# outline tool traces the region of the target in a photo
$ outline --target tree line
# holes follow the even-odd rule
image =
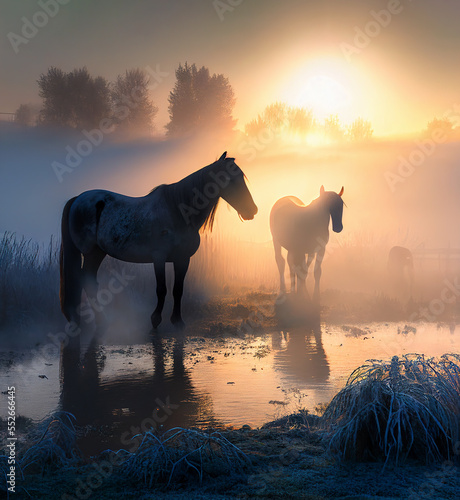
[[[155,122],[159,109],[152,99],[152,89],[147,72],[139,68],[127,70],[112,82],[101,76],[92,76],[86,67],[67,72],[52,66],[47,72],[40,75],[37,82],[41,105],[38,111],[32,105],[21,104],[16,111],[16,122],[25,125],[39,125],[63,127],[79,130],[98,128],[103,120],[108,120],[112,129],[127,136],[148,135],[157,128]],[[234,91],[227,77],[222,74],[212,74],[207,67],[187,63],[179,65],[175,72],[175,83],[168,97],[169,122],[165,126],[167,136],[180,136],[211,131],[220,134],[233,132],[237,121],[232,115],[236,100]],[[244,126],[245,136],[256,137],[265,130],[285,138],[295,138],[308,142],[308,137],[318,134],[330,142],[350,141],[356,142],[372,139],[373,130],[370,122],[360,117],[348,125],[343,125],[337,115],[330,115],[321,122],[315,117],[312,110],[304,107],[290,106],[280,101],[269,105],[255,118]],[[428,125],[428,130],[435,125],[448,129],[450,125],[446,120],[435,120]]]
[[[245,126],[245,131],[248,136],[255,137],[265,130],[269,130],[272,133],[281,137],[291,136],[305,140],[309,135],[321,133],[324,138],[332,142],[339,142],[347,140],[355,142],[368,140],[372,138],[373,132],[372,126],[370,122],[360,117],[353,121],[350,125],[346,126],[341,123],[338,115],[331,115],[325,118],[323,122],[319,122],[315,117],[313,111],[304,107],[294,106],[290,106],[282,102],[276,102],[266,107],[263,112]]]
[[[21,104],[16,111],[16,122],[23,125],[38,125],[64,127],[78,130],[98,128],[103,120],[113,128],[126,135],[150,134],[155,128],[155,121],[159,108],[152,100],[148,73],[140,69],[132,69],[117,77],[114,82],[109,82],[102,76],[93,77],[85,67],[68,72],[52,66],[46,73],[41,74],[37,82],[39,95],[42,101],[38,114],[32,105]],[[210,130],[220,132],[232,131],[236,123],[232,115],[235,102],[234,92],[227,78],[221,74],[211,74],[208,68],[186,63],[179,66],[175,73],[176,82],[168,97],[169,122],[166,126],[167,136],[185,135]]]

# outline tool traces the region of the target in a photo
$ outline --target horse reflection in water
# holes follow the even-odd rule
[[[273,350],[277,351],[274,360],[274,366],[290,382],[306,384],[322,384],[328,381],[330,373],[330,369],[326,354],[322,342],[320,320],[319,315],[303,326],[289,329],[272,334],[272,344]]]
[[[284,273],[285,269],[285,262],[281,251],[283,246],[287,251],[287,260],[290,272],[291,288],[291,293],[295,292],[297,283],[297,292],[308,296],[306,288],[306,279],[311,262],[316,255],[314,272],[315,284],[313,297],[315,302],[319,302],[321,267],[329,237],[329,222],[332,218],[332,227],[335,232],[341,232],[343,228],[342,222],[343,204],[342,195],[344,190],[343,186],[339,193],[325,191],[321,185],[320,196],[306,207],[300,199],[293,196],[284,197],[277,201],[272,208],[270,215],[270,227],[272,235],[276,261],[280,276],[280,295],[285,294],[286,290]]]
[[[61,409],[73,413],[81,426],[89,425],[93,428],[109,428],[110,436],[89,436],[81,440],[79,445],[85,454],[96,454],[109,447],[115,450],[123,448],[133,451],[140,443],[131,439],[138,433],[150,429],[166,429],[178,426],[190,427],[201,421],[209,422],[211,426],[219,424],[213,416],[211,399],[204,394],[197,394],[192,384],[189,372],[184,366],[183,337],[179,334],[172,337],[170,333],[167,341],[159,335],[153,336],[153,369],[146,373],[114,376],[110,381],[101,382],[100,374],[104,368],[104,359],[103,352],[94,337],[81,362],[78,348],[67,346],[61,352]],[[174,344],[172,349],[168,349],[170,342]],[[131,358],[126,357],[126,363]]]

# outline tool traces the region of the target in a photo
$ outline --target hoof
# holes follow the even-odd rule
[[[162,320],[161,315],[153,313],[151,317],[151,321],[153,329],[157,329],[160,324]]]
[[[285,291],[281,291],[278,295],[275,301],[275,305],[280,305],[287,301],[287,295]]]
[[[310,295],[307,290],[306,288],[300,288],[299,290],[298,288],[297,295],[298,297],[306,300],[309,301],[311,300]]]
[[[171,317],[171,322],[175,328],[177,330],[181,331],[185,328],[185,324],[183,320],[179,317],[180,318]]]

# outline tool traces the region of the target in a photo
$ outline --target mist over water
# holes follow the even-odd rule
[[[248,177],[248,185],[259,210],[254,220],[242,223],[233,209],[221,200],[213,233],[203,235],[201,247],[192,259],[192,266],[220,281],[222,285],[262,287],[275,291],[277,284],[277,269],[274,261],[268,221],[270,210],[276,200],[287,195],[298,196],[306,205],[319,196],[320,185],[337,192],[344,186],[343,230],[340,234],[330,233],[322,277],[323,288],[372,292],[385,291],[386,268],[389,249],[396,245],[407,247],[415,254],[416,282],[421,286],[427,279],[420,272],[432,273],[437,269],[440,277],[457,273],[459,262],[452,253],[447,263],[425,252],[429,249],[460,249],[460,232],[455,229],[460,216],[458,187],[460,147],[458,143],[438,144],[433,151],[423,153],[413,141],[377,141],[361,145],[340,145],[316,148],[272,142],[255,148],[242,136],[235,135],[232,139],[142,140],[135,142],[119,142],[108,136],[71,170],[57,175],[52,166],[53,162],[64,163],[69,148],[76,152],[82,135],[36,128],[25,130],[3,124],[0,138],[2,153],[2,179],[0,193],[3,208],[0,223],[0,233],[8,231],[44,245],[48,244],[51,236],[59,240],[61,211],[66,201],[86,190],[98,188],[110,190],[132,196],[143,196],[158,184],[174,182],[216,160],[226,149]],[[414,298],[422,298],[415,287]]]

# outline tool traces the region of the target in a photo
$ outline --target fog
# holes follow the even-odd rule
[[[83,136],[37,128],[25,129],[3,124],[1,136],[2,164],[0,233],[12,232],[38,243],[45,250],[52,236],[58,243],[61,212],[67,199],[89,189],[102,188],[133,196],[143,196],[158,184],[174,182],[214,161],[226,150],[248,177],[248,186],[259,209],[254,220],[242,222],[235,211],[224,202],[220,203],[213,232],[203,234],[201,247],[193,258],[186,284],[192,295],[206,300],[214,295],[229,291],[254,290],[277,291],[279,280],[273,253],[268,221],[271,207],[281,196],[294,195],[307,204],[317,197],[321,186],[337,192],[344,186],[343,231],[339,234],[331,232],[323,267],[322,288],[324,300],[337,304],[354,294],[385,295],[406,303],[410,297],[407,276],[400,277],[400,284],[392,284],[387,271],[388,252],[394,245],[406,247],[413,253],[415,273],[412,299],[420,303],[437,297],[445,279],[453,280],[458,273],[460,261],[454,250],[460,248],[460,233],[456,226],[460,216],[458,160],[460,149],[459,143],[438,144],[430,149],[430,144],[406,140],[375,140],[366,144],[311,147],[288,144],[279,139],[260,141],[236,134],[231,140],[211,138],[175,140],[142,140],[134,142],[120,142],[106,138],[71,170],[56,174],[52,167],[53,162],[64,163],[69,148],[76,149]],[[152,280],[149,301],[153,301],[153,273],[149,271],[147,280]],[[306,285],[313,290],[312,269]]]

